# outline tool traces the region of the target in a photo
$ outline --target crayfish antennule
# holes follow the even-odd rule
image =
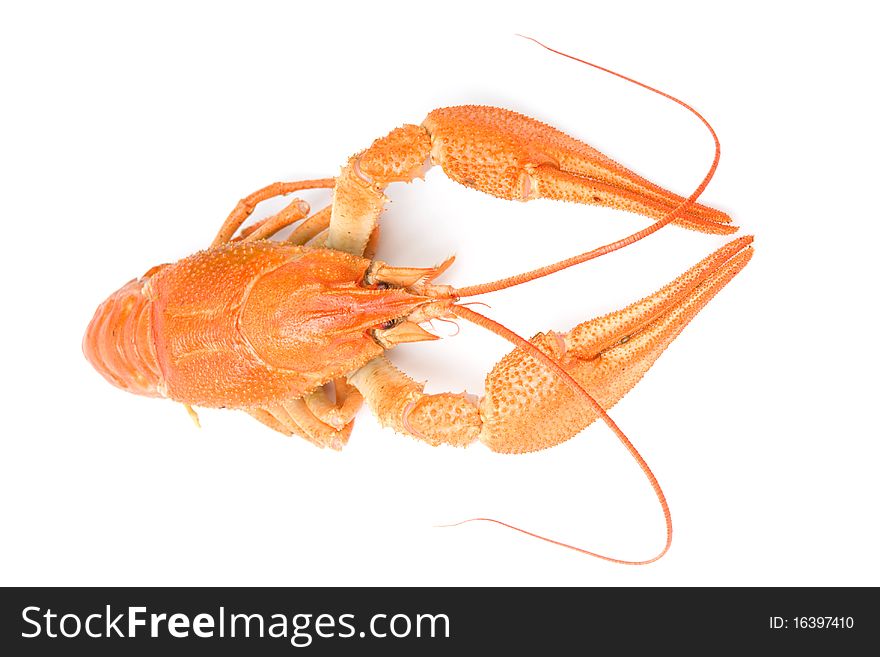
[[[453,337],[457,336],[460,332],[460,327],[458,323],[453,320],[440,317],[435,317],[436,320],[445,323],[452,324],[455,328],[455,332],[446,337]]]

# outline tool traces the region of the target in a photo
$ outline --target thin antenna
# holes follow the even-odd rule
[[[518,34],[516,35],[533,42],[553,53],[613,75],[673,101],[693,113],[706,127],[710,133],[715,145],[715,155],[708,172],[693,193],[665,216],[650,226],[622,239],[570,258],[534,270],[491,282],[459,288],[455,292],[458,297],[468,297],[504,289],[543,277],[623,248],[649,236],[675,220],[681,212],[695,201],[702,194],[714,175],[720,159],[720,142],[714,130],[707,120],[695,109],[683,101],[665,92],[609,69],[554,49],[531,37]]]
[[[664,515],[666,527],[666,541],[662,550],[655,556],[647,560],[637,561],[622,560],[597,553],[540,535],[492,518],[474,518],[450,525],[445,527],[455,526],[475,521],[483,521],[495,523],[544,541],[604,560],[625,565],[645,565],[661,559],[670,548],[672,540],[672,525],[671,514],[664,494],[656,478],[647,463],[629,439],[597,401],[559,364],[526,340],[503,325],[463,306],[455,305],[451,308],[453,313],[496,334],[523,349],[553,371],[569,385],[598,415],[615,434],[637,463],[648,480],[661,506]]]

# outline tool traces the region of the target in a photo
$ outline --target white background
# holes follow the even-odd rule
[[[140,9],[115,3],[29,3],[0,14],[3,257],[2,266],[3,419],[0,488],[0,584],[504,585],[878,585],[877,280],[877,48],[872,22],[851,2],[827,11],[818,3],[732,3],[724,10],[702,3],[542,2],[523,3],[262,3],[144,3]],[[382,429],[365,409],[344,452],[319,451],[301,439],[284,439],[240,412],[204,411],[197,431],[180,405],[123,394],[93,372],[80,353],[81,337],[94,309],[110,292],[155,264],[175,260],[206,246],[236,199],[274,180],[334,175],[348,156],[404,122],[419,123],[431,108],[462,103],[496,104],[537,117],[583,139],[649,178],[686,196],[712,161],[711,139],[693,116],[668,101],[515,38],[518,31],[676,94],[705,113],[722,139],[722,165],[702,200],[730,212],[745,233],[757,236],[751,265],[712,301],[612,415],[642,451],[668,494],[676,530],[672,550],[661,562],[644,568],[613,566],[484,523],[439,530],[432,525],[485,514],[622,558],[648,558],[662,546],[663,520],[648,484],[607,428],[597,424],[562,446],[529,456],[498,456],[478,445],[465,450],[433,448]],[[397,264],[428,266],[455,252],[459,259],[444,281],[461,286],[524,271],[627,235],[648,223],[636,216],[574,205],[503,202],[455,185],[436,167],[425,182],[391,188],[381,257]],[[490,315],[523,334],[568,327],[652,292],[726,241],[670,227],[633,248],[487,299]],[[509,349],[499,338],[464,324],[456,337],[397,350],[393,359],[434,390],[481,390],[484,373]],[[327,196],[305,195],[316,209]]]

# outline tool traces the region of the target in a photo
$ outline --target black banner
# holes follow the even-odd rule
[[[875,589],[806,588],[798,589],[655,589],[617,588],[613,589],[309,588],[134,588],[24,588],[2,590],[2,648],[5,655],[66,654],[73,649],[92,655],[117,655],[143,651],[161,655],[222,654],[352,654],[366,649],[387,654],[448,654],[454,650],[511,650],[518,654],[549,650],[597,650],[601,645],[614,646],[615,652],[654,647],[694,648],[713,653],[719,648],[757,650],[791,648],[837,651],[877,644],[880,607]]]

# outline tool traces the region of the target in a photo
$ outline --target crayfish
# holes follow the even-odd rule
[[[653,184],[584,143],[538,121],[505,109],[475,105],[433,110],[420,125],[403,125],[350,158],[337,177],[272,184],[242,199],[222,225],[209,248],[177,262],[157,266],[113,293],[97,310],[82,342],[86,357],[109,382],[132,393],[175,400],[188,406],[238,408],[279,433],[300,436],[320,447],[341,448],[348,442],[356,414],[364,401],[385,425],[433,445],[465,446],[478,441],[497,452],[520,453],[550,448],[570,438],[601,417],[629,450],[649,480],[666,516],[667,538],[663,552],[646,561],[628,562],[568,547],[613,561],[644,564],[662,557],[671,543],[671,517],[661,488],[637,450],[605,412],[635,385],[699,310],[746,265],[751,256],[751,237],[734,239],[653,294],[621,310],[581,323],[565,333],[539,333],[529,341],[458,302],[462,299],[520,284],[626,246],[670,223],[704,233],[729,234],[736,230],[727,214],[695,202],[713,174],[718,160],[718,139],[705,119],[683,102],[647,86],[688,108],[706,124],[716,141],[716,158],[703,182],[688,199]],[[387,186],[420,178],[432,164],[463,185],[508,200],[552,199],[621,209],[654,219],[655,223],[630,237],[541,269],[491,283],[461,288],[434,283],[452,262],[429,268],[395,266],[373,258]],[[487,375],[483,398],[451,393],[431,394],[385,359],[384,352],[398,344],[438,339],[421,325],[431,320],[456,317],[477,323],[516,345]],[[296,198],[275,215],[239,231],[258,203],[277,196],[315,188],[332,189],[332,204],[312,214],[306,203]],[[286,240],[271,238],[299,221]]]

